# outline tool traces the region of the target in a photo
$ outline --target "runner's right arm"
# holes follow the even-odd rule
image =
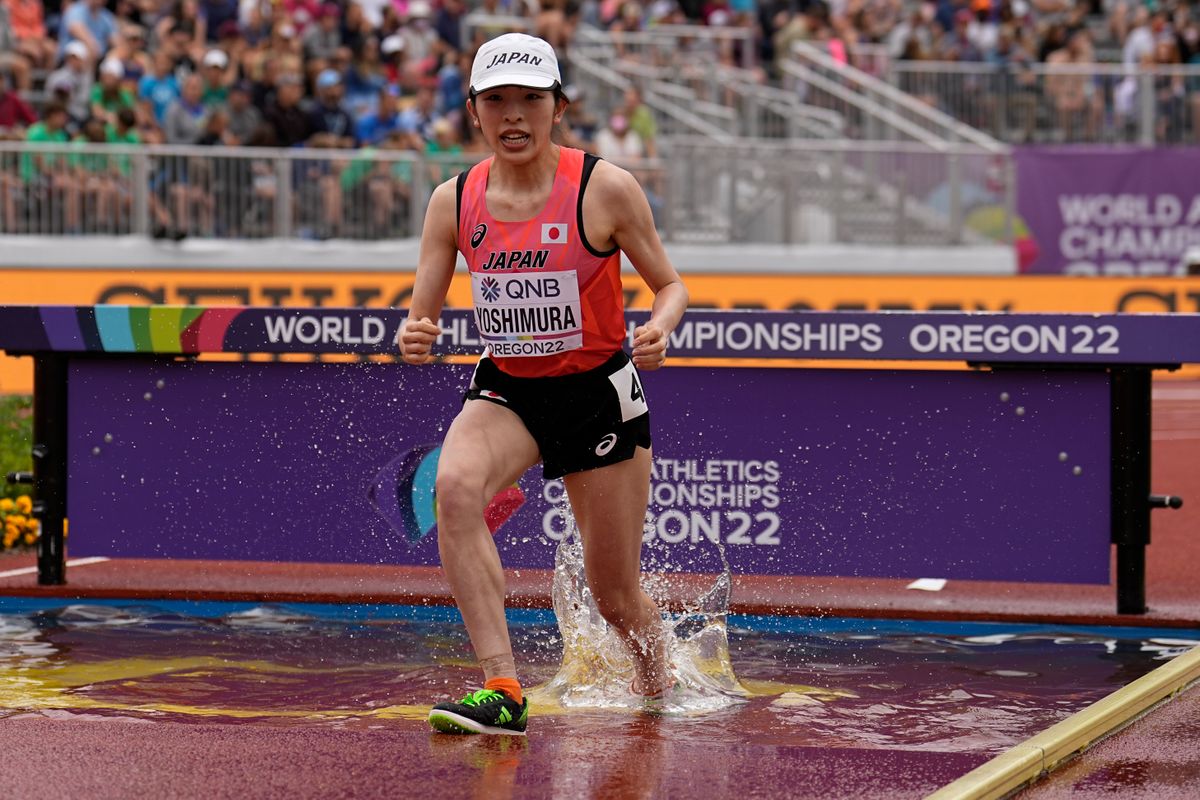
[[[409,309],[409,314],[402,326],[398,337],[403,361],[412,364],[422,364],[429,360],[432,344],[442,333],[437,324],[457,261],[457,202],[456,179],[451,179],[437,187],[432,194],[426,213],[419,252],[417,272]]]

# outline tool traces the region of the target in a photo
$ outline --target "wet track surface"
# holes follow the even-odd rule
[[[4,782],[22,796],[210,796],[250,795],[504,797],[920,797],[1160,664],[1188,642],[1177,633],[1009,626],[734,617],[728,629],[732,664],[747,694],[720,712],[653,716],[625,707],[621,696],[608,708],[565,708],[534,690],[529,737],[455,737],[428,733],[423,720],[430,703],[459,696],[477,677],[463,630],[441,609],[201,604],[48,606],[0,616],[0,652],[8,680],[0,693],[0,741],[10,754]],[[515,643],[528,685],[552,679],[563,651],[557,630],[547,612],[516,613]],[[73,756],[44,775],[13,765],[38,763],[38,754],[66,748]]]

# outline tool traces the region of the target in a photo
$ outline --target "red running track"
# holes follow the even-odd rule
[[[760,740],[735,749],[709,747],[700,737],[663,736],[662,720],[635,717],[624,736],[583,741],[555,736],[555,722],[547,719],[529,739],[433,737],[416,723],[367,731],[204,723],[154,722],[24,714],[0,724],[0,783],[12,797],[342,797],[421,796],[489,798],[528,797],[919,797],[977,766],[985,757],[965,754],[819,748],[771,742],[769,729]],[[1200,382],[1158,381],[1155,385],[1153,490],[1185,496],[1183,510],[1155,512],[1147,569],[1149,613],[1141,617],[1117,617],[1112,587],[954,582],[938,594],[905,590],[906,580],[740,579],[735,586],[734,610],[855,616],[993,620],[1200,627],[1200,537],[1200,473],[1192,467],[1200,437]],[[37,586],[31,574],[0,579],[0,593],[19,595],[369,602],[447,602],[448,594],[436,571],[336,566],[119,561],[71,569],[69,589]],[[1027,792],[1029,797],[1200,797],[1200,690],[1193,689],[1088,753]],[[515,604],[545,605],[549,575],[525,572],[510,582]],[[6,558],[0,571],[32,565],[32,557]]]

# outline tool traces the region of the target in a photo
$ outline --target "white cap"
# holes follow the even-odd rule
[[[411,18],[423,18],[430,17],[432,13],[432,8],[427,0],[411,0],[408,6],[407,14]]]
[[[111,57],[105,59],[101,64],[99,69],[102,74],[110,75],[119,79],[124,77],[125,71],[122,62],[117,58]]]
[[[217,49],[212,49],[207,52],[203,59],[203,66],[208,67],[217,67],[223,69],[227,67],[228,63],[228,58],[224,51]]]
[[[73,40],[65,46],[64,52],[66,56],[74,56],[84,60],[89,58],[90,52],[86,45],[81,41],[77,40]]]
[[[470,85],[471,91],[476,93],[499,86],[513,85],[539,89],[549,89],[561,82],[558,62],[553,48],[544,40],[520,33],[509,33],[490,40],[480,47],[473,62]]]
[[[384,38],[380,45],[380,50],[383,55],[389,56],[402,51],[405,49],[405,40],[400,34],[394,34]]]

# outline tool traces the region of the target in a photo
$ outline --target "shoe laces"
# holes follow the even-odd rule
[[[461,701],[462,705],[474,707],[493,701],[507,699],[507,696],[500,692],[489,689],[482,689],[467,694]]]

